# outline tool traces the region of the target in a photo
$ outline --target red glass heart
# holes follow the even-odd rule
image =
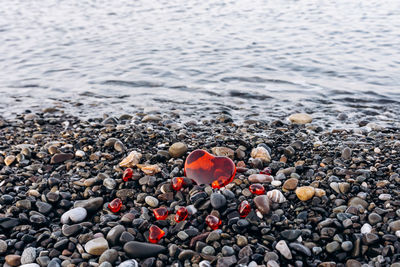
[[[165,220],[167,218],[168,214],[168,209],[164,207],[159,207],[161,208],[154,209],[153,212],[157,220]]]
[[[157,226],[156,225],[152,225],[149,230],[149,238],[148,236],[149,242],[153,243],[157,243],[165,234],[165,232]]]
[[[115,213],[119,211],[120,210],[122,206],[122,202],[121,199],[117,198],[115,198],[115,199],[111,201],[108,205],[108,207],[111,211]]]
[[[132,178],[133,174],[133,170],[131,168],[127,168],[124,172],[123,175],[122,179],[124,180],[122,181],[126,181],[125,182]]]
[[[186,160],[184,170],[185,168],[185,175],[189,178],[195,181],[198,185],[203,184],[211,184],[213,188],[220,188],[225,186],[230,183],[233,179],[235,175],[236,171],[236,167],[234,163],[230,158],[226,157],[220,157],[214,156],[210,154],[204,150],[195,150],[189,154]]]
[[[217,217],[213,215],[208,215],[205,220],[205,221],[210,228],[214,230],[218,229],[219,225],[221,225],[221,220]]]
[[[171,182],[172,188],[177,191],[178,191],[182,188],[184,180],[184,178],[182,177],[174,177]]]
[[[178,223],[185,220],[186,219],[188,215],[188,211],[187,211],[186,207],[182,207],[178,209],[176,213],[174,218],[177,223]]]
[[[257,184],[253,184],[249,186],[249,189],[252,194],[260,195],[265,193],[265,189],[263,185],[256,183]]]
[[[245,217],[250,213],[251,209],[251,207],[248,201],[245,200],[241,202],[239,206],[239,211],[240,217],[244,218]]]
[[[262,174],[269,175],[270,176],[272,172],[271,168],[269,167],[264,168],[261,172],[260,170],[260,174]]]

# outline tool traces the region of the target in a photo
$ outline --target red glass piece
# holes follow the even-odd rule
[[[122,179],[124,180],[122,181],[126,181],[125,182],[132,178],[133,174],[133,170],[131,168],[127,168],[124,172],[123,175]]]
[[[233,179],[235,175],[236,171],[236,166],[230,158],[226,157],[220,157],[214,156],[203,150],[195,150],[189,154],[185,162],[185,175],[189,178],[193,180],[199,185],[202,184],[211,184],[213,188],[220,188],[225,186],[230,183]]]
[[[121,199],[117,198],[115,198],[115,199],[111,201],[108,205],[108,207],[111,211],[115,213],[119,211],[120,210],[122,206],[122,202]]]
[[[221,220],[217,217],[213,215],[208,215],[205,220],[205,221],[210,228],[214,230],[218,229],[218,228],[221,224]]]
[[[245,217],[250,213],[251,209],[251,207],[248,201],[245,200],[241,202],[239,206],[239,211],[240,217],[244,218]]]
[[[172,180],[172,188],[177,191],[178,191],[182,188],[184,180],[184,178],[182,177],[174,177]]]
[[[261,172],[260,170],[260,174],[262,174],[269,175],[270,176],[272,172],[271,168],[269,167],[264,168]]]
[[[178,209],[176,213],[174,218],[177,223],[178,223],[185,220],[186,219],[188,215],[188,211],[187,211],[186,207],[182,207]]]
[[[249,189],[252,194],[260,195],[265,193],[265,189],[263,185],[256,183],[257,184],[253,184],[249,186]]]
[[[165,234],[165,232],[157,226],[156,225],[152,225],[149,230],[149,238],[148,236],[149,242],[154,243],[158,243],[158,242]]]
[[[168,214],[168,209],[164,207],[159,207],[161,208],[154,209],[153,212],[157,220],[165,220],[167,218]]]

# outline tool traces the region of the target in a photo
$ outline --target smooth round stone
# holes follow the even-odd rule
[[[326,249],[328,253],[332,253],[340,249],[340,245],[339,242],[335,241],[331,242],[326,245]]]
[[[365,210],[368,206],[368,202],[358,197],[354,197],[350,199],[348,203],[348,206],[353,206],[357,207],[358,206],[362,206]]]
[[[114,179],[110,178],[105,178],[103,181],[103,185],[108,189],[110,190],[114,189],[117,185],[117,183]]]
[[[273,180],[271,183],[272,186],[277,187],[281,186],[282,182],[278,180]]]
[[[341,244],[341,248],[345,251],[348,252],[352,250],[353,248],[353,243],[350,241],[345,241]]]
[[[2,254],[6,252],[8,248],[8,247],[7,243],[3,240],[0,240],[0,254]]]
[[[342,159],[347,160],[351,158],[352,151],[351,150],[349,147],[345,147],[342,151],[341,155]]]
[[[13,266],[20,266],[21,264],[21,256],[19,255],[8,255],[5,257],[5,261],[8,265]]]
[[[94,212],[100,209],[103,205],[104,201],[102,197],[96,197],[94,198],[89,198],[91,199],[77,201],[74,203],[74,207],[76,208],[80,207],[85,209],[89,212]]]
[[[283,185],[283,189],[288,190],[295,190],[297,187],[298,183],[298,179],[296,178],[291,178],[287,180],[286,180]]]
[[[29,247],[25,249],[24,250],[21,256],[21,264],[27,264],[35,262],[36,256],[36,248],[30,247]]]
[[[54,207],[50,204],[45,202],[39,201],[38,200],[35,204],[39,212],[43,214],[47,214],[50,213],[50,212],[53,208]]]
[[[106,249],[101,255],[99,259],[99,263],[108,262],[112,264],[117,260],[119,255],[118,256],[118,251],[117,251],[114,249]]]
[[[309,257],[310,255],[311,257],[311,252],[309,248],[299,243],[291,243],[290,242],[289,247],[292,249],[305,255]]]
[[[360,230],[362,234],[364,234],[371,233],[372,229],[372,226],[370,224],[366,223],[361,227],[361,230]]]
[[[178,232],[177,236],[179,236],[177,237],[183,241],[187,239],[188,237],[189,239],[189,235],[185,232],[183,231],[179,231],[181,232]]]
[[[352,259],[350,259],[346,261],[346,265],[344,266],[349,267],[361,267],[362,265],[359,261]]]
[[[171,157],[176,158],[178,158],[186,154],[188,148],[186,144],[181,142],[177,142],[177,143],[172,144],[168,151]]]
[[[242,235],[238,235],[236,238],[237,240],[236,242],[239,247],[243,247],[247,245],[248,243],[248,241],[246,237]]]
[[[306,201],[310,199],[314,196],[315,192],[315,188],[310,186],[304,186],[302,187],[298,187],[295,192],[298,198],[302,201]]]
[[[99,265],[97,266],[102,267],[112,267],[114,266],[110,263],[106,261],[103,262]]]
[[[157,198],[150,196],[146,196],[145,199],[146,204],[149,205],[149,206],[154,208],[158,206],[159,202]]]
[[[258,159],[260,160],[264,163],[268,163],[271,161],[271,157],[268,151],[265,147],[260,146],[253,149],[252,149],[251,153],[251,157],[254,159]]]
[[[132,260],[127,260],[119,264],[117,267],[139,267],[139,266],[136,260],[130,259]]]
[[[221,251],[224,257],[225,256],[230,256],[235,254],[235,252],[233,248],[229,246],[223,246],[221,250]]]
[[[19,266],[21,267],[40,267],[40,265],[36,263],[30,263],[28,264],[23,264]]]
[[[226,199],[226,198],[223,194],[217,193],[212,193],[210,197],[211,204],[214,209],[219,209],[225,206],[227,202]]]
[[[156,244],[146,243],[135,241],[130,241],[125,244],[123,248],[126,253],[129,257],[136,258],[145,258],[154,257],[161,253],[165,252],[166,250],[167,249],[163,246]]]
[[[81,222],[86,218],[87,214],[87,213],[86,209],[79,207],[78,208],[74,208],[66,212],[62,215],[60,220],[62,224],[66,224],[70,222],[77,223]]]
[[[202,253],[208,255],[214,255],[215,253],[215,249],[211,246],[206,246],[202,249]]]
[[[386,201],[391,199],[391,195],[389,194],[380,194],[378,198],[383,201]]]
[[[251,174],[248,178],[248,180],[252,183],[271,183],[273,181],[273,177],[268,175],[262,174]]]
[[[199,267],[211,267],[212,266],[210,262],[205,260],[204,260],[199,263]]]
[[[382,217],[378,214],[376,213],[372,213],[368,216],[368,220],[371,225],[373,225],[377,224],[377,223],[382,221]]]
[[[340,193],[339,185],[340,184],[336,182],[332,182],[331,184],[330,182],[330,188],[334,190],[336,193]]]
[[[71,236],[74,236],[82,230],[84,228],[79,224],[75,224],[71,225],[64,225],[62,229],[63,236],[64,235],[68,237]]]
[[[100,256],[103,252],[109,248],[108,243],[106,239],[102,237],[98,237],[100,238],[93,239],[87,242],[84,247],[86,252],[92,255]]]
[[[50,258],[47,256],[41,256],[37,258],[36,261],[41,267],[46,267],[48,266],[50,262]]]
[[[295,124],[304,124],[311,123],[312,121],[312,117],[309,115],[305,113],[296,113],[294,114],[293,114],[288,117],[289,121]]]
[[[117,225],[111,229],[107,234],[106,238],[110,244],[111,245],[117,245],[117,243],[121,235],[125,230],[125,227],[121,225]]]
[[[313,247],[312,250],[314,255],[316,255],[320,254],[323,250],[321,247]]]
[[[259,211],[264,215],[269,213],[270,211],[270,202],[269,198],[265,195],[258,195],[260,196],[256,196],[253,201]]]
[[[85,156],[85,152],[81,150],[77,150],[75,153],[76,158],[77,157],[82,158]]]
[[[287,259],[290,260],[292,259],[292,255],[290,250],[285,241],[283,240],[281,240],[276,244],[275,249],[278,250],[281,255]]]
[[[16,202],[16,207],[21,208],[19,209],[23,209],[30,210],[31,208],[31,202],[29,200],[25,199],[24,200],[20,200]]]
[[[293,241],[297,239],[301,234],[302,233],[301,230],[297,229],[293,230],[285,230],[281,232],[281,236],[285,239],[291,241]]]
[[[392,232],[395,232],[400,230],[400,220],[395,220],[397,221],[394,221],[390,223],[389,222],[389,226]]]

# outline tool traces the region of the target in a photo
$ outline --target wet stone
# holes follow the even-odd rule
[[[114,249],[106,249],[101,255],[99,259],[99,263],[106,262],[108,262],[112,264],[118,259],[118,251],[117,251]]]
[[[219,209],[225,206],[227,201],[224,195],[219,193],[212,193],[210,197],[212,207],[216,209]]]
[[[109,248],[107,240],[102,237],[98,237],[100,238],[93,239],[86,243],[84,247],[86,252],[92,255],[100,256],[103,252]]]
[[[166,249],[165,247],[157,244],[153,244],[134,241],[130,241],[125,244],[123,248],[126,253],[129,257],[138,258],[145,258],[157,256],[160,253],[164,252]]]

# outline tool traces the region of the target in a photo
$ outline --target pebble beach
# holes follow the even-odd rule
[[[297,114],[268,121],[252,120],[238,122],[223,113],[207,119],[182,121],[179,114],[158,112],[146,114],[142,112],[88,119],[78,118],[56,110],[48,109],[42,112],[17,114],[13,119],[0,118],[0,265],[32,267],[113,266],[202,266],[344,266],[348,267],[369,266],[400,266],[400,176],[400,128],[361,122],[350,129],[330,127],[326,128],[315,122],[311,114]],[[173,177],[184,177],[184,164],[187,156],[196,149],[203,149],[217,156],[230,157],[236,165],[236,174],[231,183],[220,189],[205,185],[198,185],[188,178],[184,178],[184,186],[178,192],[171,187]],[[133,172],[132,179],[123,181],[124,163],[132,151],[141,155],[132,166]],[[156,244],[149,242],[149,228],[154,225],[166,233]],[[210,213],[221,220],[221,225],[214,231],[204,222]],[[152,210],[165,206],[170,213],[165,220],[156,220]],[[189,214],[185,221],[177,223],[173,217],[180,207],[186,207]],[[108,205],[115,197],[122,200],[122,208],[117,212],[110,211]],[[241,217],[237,209],[244,200],[252,207],[247,216]],[[248,189],[251,184],[261,184],[266,193],[255,195]]]

